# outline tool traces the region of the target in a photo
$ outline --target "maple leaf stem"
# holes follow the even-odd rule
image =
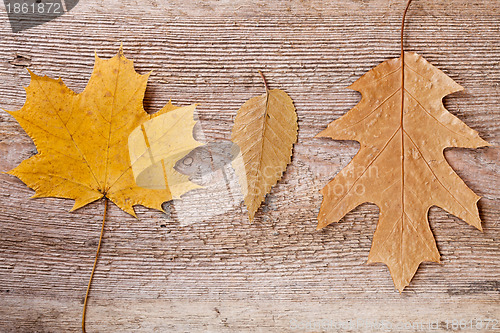
[[[103,219],[102,223],[100,236],[97,248],[94,262],[88,284],[84,301],[82,316],[82,332],[84,333],[86,332],[85,327],[85,322],[87,302],[91,285],[96,267],[99,255],[101,245],[104,232],[104,228],[106,217],[107,210],[109,199],[105,196],[104,206]]]
[[[269,88],[267,82],[263,73],[260,70],[258,71],[262,79],[266,89],[266,91],[269,91]]]

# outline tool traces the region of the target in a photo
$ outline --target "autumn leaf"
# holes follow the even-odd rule
[[[94,70],[84,91],[78,94],[69,89],[62,81],[36,75],[30,71],[31,81],[26,90],[27,97],[24,106],[18,111],[10,112],[35,143],[38,153],[23,162],[8,173],[17,177],[36,192],[33,197],[54,197],[75,199],[74,210],[105,197],[103,218],[99,242],[84,301],[81,330],[85,333],[85,314],[88,295],[99,255],[109,199],[126,212],[135,216],[133,205],[139,205],[160,210],[163,203],[196,186],[188,181],[187,177],[178,173],[173,168],[181,151],[186,153],[201,144],[192,138],[194,105],[180,108],[169,104],[152,116],[143,110],[143,99],[149,74],[141,75],[135,72],[132,61],[126,59],[120,47],[119,54],[108,60],[102,60],[96,56]],[[161,179],[156,176],[157,187],[145,186],[140,180],[137,184],[135,179],[149,178],[157,169],[161,165]],[[142,137],[134,139],[134,133],[140,133]],[[131,143],[131,156],[127,143]],[[143,146],[149,140],[148,147]]]
[[[480,197],[473,193],[446,162],[443,151],[446,147],[460,147],[475,148],[488,145],[478,134],[445,109],[441,101],[444,96],[463,89],[445,74],[415,53],[405,52],[403,70],[401,58],[386,61],[371,70],[349,87],[363,94],[360,103],[339,119],[329,124],[327,129],[319,133],[317,137],[329,137],[336,140],[355,140],[361,143],[360,150],[350,163],[322,190],[323,200],[318,217],[318,229],[338,221],[347,213],[364,202],[376,203],[380,210],[380,217],[374,236],[368,262],[383,262],[389,267],[396,288],[401,291],[408,285],[422,261],[439,262],[440,256],[427,219],[428,209],[435,204],[481,230],[481,224],[476,204]]]
[[[239,146],[243,160],[242,165],[234,165],[244,196],[244,200],[247,207],[250,221],[252,221],[256,212],[266,195],[282,176],[291,160],[292,148],[297,139],[297,117],[292,99],[283,91],[278,89],[269,90],[266,82],[261,72],[265,84],[266,92],[260,96],[251,98],[242,105],[237,114],[232,131],[231,140]]]
[[[103,197],[108,198],[124,211],[135,216],[133,205],[139,205],[160,210],[162,203],[172,199],[172,194],[168,186],[161,189],[148,189],[138,186],[135,181],[127,146],[129,134],[153,117],[159,117],[181,112],[192,122],[192,114],[194,106],[177,109],[170,103],[156,114],[152,116],[145,112],[142,103],[149,74],[141,75],[135,72],[132,61],[128,60],[121,51],[110,60],[102,60],[96,54],[94,71],[83,93],[77,94],[68,88],[62,81],[36,75],[30,71],[31,83],[26,89],[27,98],[24,106],[18,111],[10,112],[33,140],[39,153],[24,161],[9,173],[19,178],[36,192],[34,197],[55,197],[75,199],[72,211]],[[182,139],[193,141],[191,133],[194,122],[187,124],[175,133],[178,137],[178,143],[184,148]]]

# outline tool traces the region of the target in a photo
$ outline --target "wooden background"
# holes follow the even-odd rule
[[[107,59],[116,53],[122,41],[126,57],[134,60],[139,74],[153,70],[144,102],[147,112],[155,112],[171,99],[176,104],[200,103],[199,114],[207,140],[228,140],[236,111],[245,100],[264,91],[257,70],[265,72],[271,88],[284,88],[294,100],[299,118],[299,135],[292,161],[282,181],[271,192],[252,225],[248,222],[245,209],[240,205],[224,213],[187,225],[180,222],[174,204],[165,204],[168,214],[137,207],[138,219],[134,219],[111,204],[100,258],[89,301],[87,332],[317,332],[323,329],[292,328],[320,320],[336,324],[352,320],[385,320],[395,325],[400,322],[437,322],[445,332],[447,320],[500,319],[500,271],[499,250],[500,228],[500,148],[500,2],[496,0],[415,0],[408,14],[405,49],[418,52],[466,89],[444,99],[447,108],[495,146],[478,149],[448,149],[445,155],[451,165],[473,191],[484,198],[478,202],[484,233],[477,230],[439,208],[431,208],[430,221],[443,262],[422,264],[410,286],[400,295],[394,288],[387,266],[365,264],[378,217],[378,207],[366,203],[348,214],[341,223],[315,231],[321,199],[318,191],[353,157],[359,146],[354,142],[311,138],[358,102],[360,95],[345,88],[379,62],[398,56],[400,19],[404,4],[402,0],[302,0],[274,1],[252,0],[146,0],[82,0],[72,11],[51,22],[17,33],[12,33],[4,7],[0,5],[0,108],[14,111],[23,105],[29,77],[25,67],[54,78],[61,77],[68,86],[79,93],[84,89],[93,67],[94,51]],[[29,199],[34,192],[13,176],[0,176],[0,332],[71,332],[79,330],[82,303],[100,231],[103,203],[98,201],[70,214],[73,201],[61,199]],[[0,112],[0,171],[7,171],[36,152],[32,141],[8,113]]]

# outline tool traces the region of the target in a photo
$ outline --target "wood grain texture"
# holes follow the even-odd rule
[[[356,142],[311,138],[359,102],[359,94],[345,88],[378,63],[399,55],[399,22],[404,1],[380,0],[200,1],[114,1],[87,0],[55,21],[15,34],[11,32],[4,7],[0,5],[0,107],[9,110],[20,109],[26,97],[22,87],[30,83],[26,65],[39,75],[62,78],[73,91],[83,91],[92,70],[95,50],[102,57],[112,57],[122,41],[127,58],[134,59],[139,74],[153,70],[146,93],[145,109],[153,113],[169,101],[184,106],[198,101],[200,121],[207,140],[229,140],[236,111],[245,100],[262,92],[259,69],[265,73],[270,86],[284,89],[294,100],[299,120],[299,135],[290,167],[257,213],[253,224],[249,224],[242,204],[194,223],[182,223],[177,203],[165,203],[168,215],[139,207],[137,220],[111,205],[101,255],[90,296],[87,328],[89,332],[244,332],[323,331],[317,328],[293,330],[292,321],[341,320],[438,321],[443,332],[446,320],[479,318],[500,319],[499,287],[500,281],[499,241],[500,237],[500,59],[500,6],[497,1],[467,0],[438,1],[416,0],[409,12],[405,34],[407,51],[416,51],[466,89],[444,99],[445,107],[495,146],[477,149],[448,149],[444,156],[473,191],[484,198],[478,202],[484,229],[482,233],[437,207],[431,209],[429,219],[441,256],[441,264],[423,263],[405,293],[395,292],[386,265],[365,265],[378,216],[377,206],[365,204],[348,214],[341,223],[316,232],[317,216],[321,201],[319,190],[352,159],[359,146]],[[15,178],[4,174],[0,175],[0,332],[78,332],[83,297],[98,239],[103,208],[100,201],[69,214],[73,201],[60,199],[29,199],[33,192]],[[6,112],[0,112],[0,171],[9,170],[34,153],[34,145],[21,128]],[[191,200],[195,222],[197,207],[205,203]]]

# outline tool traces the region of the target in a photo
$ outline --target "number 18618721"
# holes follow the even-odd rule
[[[21,14],[63,14],[63,9],[60,3],[56,2],[34,3],[25,3],[15,2],[13,3],[6,3],[5,5],[8,13]]]

